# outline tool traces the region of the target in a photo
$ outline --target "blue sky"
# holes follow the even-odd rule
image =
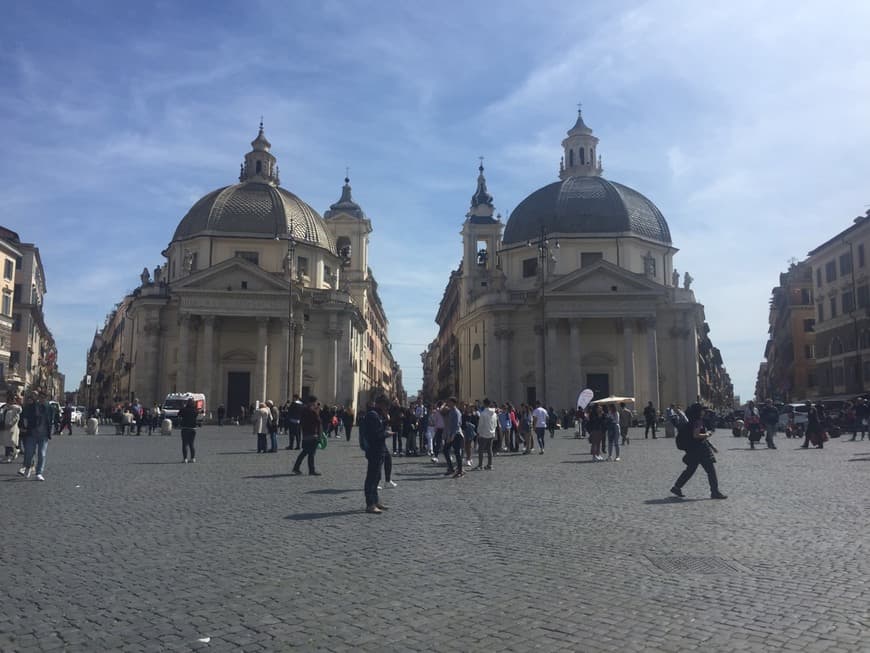
[[[337,198],[348,165],[355,196],[374,223],[371,259],[391,324],[390,334],[410,392],[420,387],[420,353],[435,334],[434,314],[450,271],[461,258],[459,230],[474,189],[479,155],[485,156],[486,176],[498,210],[505,215],[532,191],[556,179],[562,139],[582,101],[585,120],[598,134],[607,178],[633,186],[654,201],[667,217],[678,252],[674,266],[688,271],[739,394],[750,397],[767,335],[767,301],[781,271],[866,211],[870,202],[870,49],[866,44],[870,4],[852,2],[519,2],[208,2],[41,2],[8,4],[0,30],[0,221],[40,248],[47,275],[46,318],[58,342],[60,367],[72,388],[83,375],[86,351],[95,329],[125,292],[136,286],[143,266],[154,267],[186,210],[207,191],[234,182],[261,115],[281,168],[282,184],[322,212]]]

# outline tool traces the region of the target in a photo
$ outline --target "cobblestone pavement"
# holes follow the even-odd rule
[[[720,483],[728,501],[710,501],[702,471],[688,483],[685,500],[671,499],[667,492],[682,466],[672,440],[636,440],[624,449],[623,462],[591,464],[587,445],[564,430],[547,443],[546,455],[499,455],[492,471],[470,472],[463,479],[446,479],[428,458],[395,458],[393,477],[399,486],[381,493],[390,510],[381,516],[363,513],[364,460],[355,442],[334,441],[316,455],[323,477],[290,476],[293,452],[258,455],[248,429],[207,427],[199,432],[196,465],[180,464],[180,437],[72,436],[52,439],[44,484],[16,476],[17,465],[0,465],[0,493],[3,503],[0,651],[145,651],[231,650],[424,651],[870,651],[870,481],[870,442],[831,441],[824,451],[797,449],[797,442],[780,437],[778,451],[752,450],[725,431],[718,433]]]

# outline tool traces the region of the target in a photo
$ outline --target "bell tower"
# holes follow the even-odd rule
[[[265,137],[262,119],[260,120],[258,136],[251,142],[252,150],[246,154],[244,162],[241,166],[239,181],[243,182],[247,181],[268,184],[274,186],[280,185],[279,172],[275,157],[270,152],[271,144]]]
[[[578,114],[574,126],[567,132],[567,136],[562,142],[564,152],[560,166],[559,178],[563,180],[570,177],[579,176],[601,176],[603,169],[600,155],[597,154],[597,147],[599,140],[593,133],[592,129],[585,124],[582,117],[582,110],[578,107]]]
[[[502,277],[501,272],[498,268],[498,247],[503,227],[500,217],[493,217],[495,212],[492,195],[488,194],[482,156],[478,170],[477,187],[471,199],[471,205],[461,232],[463,239],[463,259],[462,276],[464,287],[461,306],[463,314],[468,300],[495,289],[493,282]]]

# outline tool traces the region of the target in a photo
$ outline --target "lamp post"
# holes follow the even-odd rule
[[[543,344],[542,360],[541,360],[543,384],[541,390],[541,404],[547,406],[547,357],[545,311],[545,285],[547,278],[547,272],[545,266],[549,255],[552,250],[558,250],[560,246],[558,239],[554,240],[552,245],[547,237],[545,226],[541,223],[537,240],[527,240],[527,247],[537,246],[538,254],[538,263],[540,283],[541,327],[544,331],[541,336]]]
[[[290,353],[287,368],[285,371],[286,376],[285,381],[288,395],[287,400],[291,399],[294,393],[293,382],[293,372],[295,369],[295,363],[296,353],[294,349],[295,324],[294,317],[293,286],[293,274],[295,258],[296,244],[296,240],[293,234],[293,223],[291,222],[287,237],[287,256],[285,262],[285,266],[288,279],[289,288],[288,293],[288,334],[287,351]],[[280,236],[276,234],[276,240],[281,240]]]

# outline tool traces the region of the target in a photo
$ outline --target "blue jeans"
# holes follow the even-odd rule
[[[271,451],[277,451],[278,447],[278,442],[277,431],[269,433],[270,439]]]
[[[535,431],[539,447],[542,452],[544,450],[545,434],[545,427],[535,427]]]
[[[25,436],[24,441],[24,467],[28,468],[32,466],[34,453],[38,451],[37,459],[36,474],[42,474],[44,470],[48,441],[48,437]]]
[[[612,458],[615,448],[615,457],[620,457],[620,440],[621,434],[618,427],[608,429],[607,437],[608,439],[608,456]]]

